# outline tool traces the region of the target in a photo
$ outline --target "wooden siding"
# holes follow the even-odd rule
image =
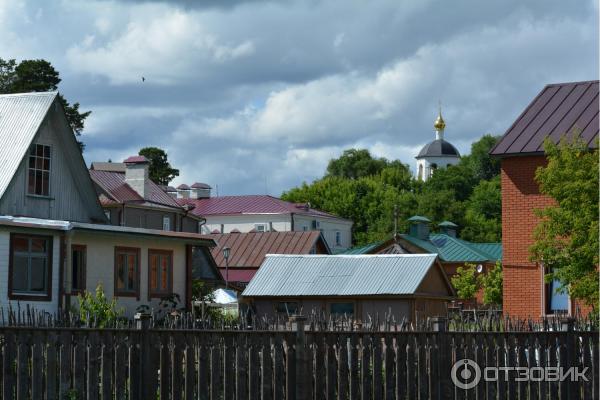
[[[46,116],[33,142],[51,146],[50,196],[46,198],[27,195],[28,154],[26,154],[4,195],[0,200],[0,214],[82,222],[104,221],[104,215],[97,199],[96,194],[74,139],[73,134],[64,117],[61,106],[55,103]]]

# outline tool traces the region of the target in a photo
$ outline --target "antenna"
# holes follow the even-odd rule
[[[394,241],[396,241],[398,236],[397,230],[398,214],[398,206],[396,205],[394,205],[394,209],[393,213],[394,219],[394,231],[393,235]]]

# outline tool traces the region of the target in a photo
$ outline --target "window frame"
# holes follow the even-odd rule
[[[141,275],[141,248],[116,246],[114,249],[114,274],[113,278],[114,288],[114,297],[134,297],[138,300],[140,299]],[[119,289],[117,285],[118,269],[118,255],[123,253],[127,253],[128,254],[135,253],[137,258],[135,279],[136,277],[136,282],[135,289],[131,291]]]
[[[335,242],[336,246],[342,246],[341,241],[342,243],[341,236],[341,231],[337,230],[335,232]]]
[[[173,294],[173,267],[174,262],[173,257],[174,253],[173,250],[155,249],[148,249],[147,271],[148,273],[147,280],[148,288],[147,299],[150,300],[153,298],[163,298],[172,294]],[[169,280],[167,292],[161,292],[153,291],[151,284],[151,255],[169,255],[170,261],[168,279]]]
[[[357,307],[356,301],[349,300],[347,301],[341,301],[343,300],[337,301],[331,301],[327,303],[328,310],[327,310],[329,315],[332,316],[343,316],[345,315],[353,317],[356,315]],[[334,313],[332,311],[332,306],[338,304],[351,304],[352,306],[352,314]]]
[[[75,294],[83,294],[86,289],[86,280],[87,276],[86,272],[87,268],[87,245],[73,244],[71,246],[71,292]],[[73,254],[76,251],[81,251],[83,254],[83,267],[81,273],[81,277],[83,288],[75,288],[73,277],[74,263],[73,264],[74,259]]]
[[[268,224],[266,223],[255,223],[254,225],[254,229],[257,231],[255,232],[264,233],[268,231]],[[260,227],[264,230],[260,230],[259,228]]]
[[[27,154],[27,163],[26,186],[26,192],[27,196],[42,198],[51,198],[51,182],[52,166],[53,150],[52,146],[48,144],[39,143],[35,143],[31,145]],[[37,154],[33,156],[31,154],[31,149],[38,146],[48,147],[49,151],[48,164],[48,170],[43,169],[37,169],[37,167],[31,168],[29,164],[31,163],[30,158],[33,157],[38,158]],[[30,181],[30,171],[34,171],[34,176],[39,170],[43,176],[44,171],[48,173],[48,185],[47,194],[40,194],[36,193],[35,182],[34,183],[34,189],[31,193],[29,189]],[[42,154],[42,160],[46,158]]]
[[[286,315],[290,316],[296,314],[300,308],[300,302],[296,300],[292,300],[290,301],[278,301],[274,303],[274,310],[277,315]],[[280,305],[292,305],[290,304],[295,304],[295,308],[292,310],[289,309],[293,307],[288,307],[286,312],[282,309],[280,309]]]
[[[54,240],[53,236],[31,234],[25,233],[10,233],[9,244],[8,286],[8,291],[7,296],[9,300],[43,301],[47,302],[52,300],[52,283],[53,261],[53,250]],[[46,288],[46,293],[38,294],[15,291],[13,289],[14,256],[15,251],[13,245],[16,237],[24,237],[29,240],[33,238],[48,240],[47,261]]]
[[[163,215],[162,220],[162,230],[167,231],[171,231],[171,220],[170,216],[166,215]]]

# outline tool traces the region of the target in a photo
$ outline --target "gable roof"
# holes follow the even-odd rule
[[[473,262],[496,261],[501,259],[502,255],[502,247],[501,243],[473,243],[442,233],[434,233],[430,235],[428,240],[423,240],[407,234],[401,234],[400,238],[430,253],[437,253],[443,262]]]
[[[167,194],[161,187],[150,180],[148,182],[149,193],[143,198],[132,188],[125,181],[125,173],[113,172],[102,170],[90,170],[89,172],[92,179],[102,190],[106,192],[108,198],[108,202],[113,201],[119,203],[129,203],[133,202],[142,203],[148,202],[153,204],[171,207],[181,209],[181,207],[174,198]],[[107,200],[103,203],[107,204]]]
[[[125,173],[126,167],[125,163],[107,162],[92,162],[91,165],[90,170],[106,171],[113,172],[118,172]]]
[[[344,219],[329,213],[311,208],[304,204],[291,203],[269,195],[247,195],[243,196],[227,196],[196,199],[178,199],[179,205],[190,204],[196,206],[191,213],[204,217],[214,215],[264,214],[300,214],[312,216],[329,218]]]
[[[259,268],[263,262],[267,254],[310,254],[314,246],[320,241],[329,254],[330,252],[329,247],[319,231],[292,231],[290,232],[257,232],[243,233],[211,234],[205,236],[212,238],[218,245],[211,249],[212,254],[215,261],[219,267],[224,268],[226,265],[222,250],[227,246],[231,249],[229,261],[229,267],[240,268]]]
[[[9,144],[0,146],[0,197],[3,196],[18,168],[30,147],[51,105],[57,97],[58,92],[41,92],[39,93],[31,93],[0,95],[0,143]]]
[[[305,296],[351,296],[374,295],[410,295],[415,294],[428,272],[433,268],[439,268],[435,254],[411,254],[409,255],[288,255],[268,255],[263,264],[242,294],[247,297],[272,296],[300,297]],[[448,296],[453,292],[448,283]]]
[[[592,148],[596,147],[595,141],[598,137],[599,131],[599,121],[598,117],[599,103],[599,81],[592,81],[550,84],[545,87],[534,99],[511,126],[490,152],[491,155],[500,156],[505,156],[525,154],[543,154],[543,142],[548,135],[556,144],[563,135],[571,133],[574,127],[582,131],[578,135]]]

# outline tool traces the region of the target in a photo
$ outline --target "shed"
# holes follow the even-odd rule
[[[263,264],[242,294],[243,301],[248,303],[259,316],[271,317],[299,312],[307,314],[314,310],[331,316],[350,315],[357,321],[366,321],[378,315],[382,319],[385,313],[391,314],[398,320],[405,318],[411,321],[425,317],[445,314],[447,302],[454,296],[454,292],[435,254],[389,254],[384,255],[267,255]]]

